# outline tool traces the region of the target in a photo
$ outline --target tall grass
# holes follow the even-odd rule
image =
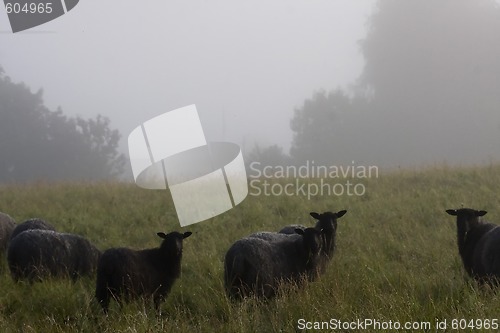
[[[13,283],[3,257],[0,264],[0,329],[4,332],[297,332],[299,319],[312,322],[334,319],[345,321],[370,318],[380,321],[426,321],[435,324],[436,320],[446,320],[450,331],[452,319],[491,319],[499,317],[500,299],[496,291],[479,287],[465,275],[457,250],[455,221],[443,211],[448,208],[469,207],[488,210],[491,221],[500,221],[500,196],[496,193],[500,186],[500,166],[454,169],[445,167],[416,171],[401,171],[381,175],[375,179],[359,180],[367,187],[364,196],[316,196],[308,200],[301,196],[249,196],[237,207],[208,221],[183,228],[195,233],[184,242],[182,275],[161,307],[162,315],[156,317],[152,304],[140,301],[127,304],[122,308],[112,302],[109,316],[103,316],[94,299],[95,279],[85,278],[76,282],[53,280],[33,284]],[[44,218],[62,231],[85,235],[100,249],[119,246],[138,248],[157,247],[160,241],[155,232],[180,230],[171,198],[166,191],[148,191],[129,184],[100,183],[96,184],[40,184],[0,187],[0,210],[9,214],[19,221],[32,217]],[[274,299],[266,301],[251,299],[233,303],[225,295],[223,283],[223,260],[225,252],[234,241],[252,232],[263,230],[278,230],[284,225],[295,223],[314,225],[309,212],[337,211],[345,208],[349,212],[339,220],[336,252],[325,274],[301,290],[289,285]]]

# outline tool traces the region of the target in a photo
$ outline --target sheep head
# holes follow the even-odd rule
[[[314,218],[318,220],[316,227],[319,229],[331,230],[335,230],[337,225],[337,219],[345,215],[347,212],[346,210],[342,210],[336,213],[329,212],[325,212],[321,214],[315,212],[311,212],[310,215]]]
[[[164,239],[162,243],[160,248],[167,253],[174,253],[177,255],[182,253],[183,239],[189,237],[193,232],[187,232],[181,233],[177,232],[173,232],[166,234],[162,232],[158,232],[157,234],[160,238]]]
[[[445,211],[449,214],[453,216],[457,216],[457,226],[464,228],[468,231],[479,223],[479,218],[487,214],[487,211],[481,210],[480,211],[468,208],[462,208],[458,209],[449,209]]]

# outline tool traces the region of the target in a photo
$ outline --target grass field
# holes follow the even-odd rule
[[[372,319],[380,325],[403,325],[407,322],[430,322],[430,331],[442,331],[435,326],[446,321],[446,331],[453,331],[453,324],[487,324],[500,318],[500,294],[486,288],[480,288],[465,275],[457,250],[455,219],[445,213],[445,209],[465,206],[489,211],[487,218],[493,222],[500,222],[500,166],[452,169],[445,167],[414,171],[400,171],[380,174],[378,178],[361,180],[367,190],[363,196],[315,196],[308,200],[301,196],[249,196],[237,207],[208,221],[183,228],[194,233],[185,241],[182,274],[162,308],[162,317],[156,317],[151,303],[132,302],[121,309],[113,301],[108,317],[103,316],[93,297],[95,279],[82,279],[74,284],[69,281],[53,280],[35,284],[13,283],[3,257],[0,266],[0,332],[296,332],[317,322],[327,321],[333,323]],[[62,231],[85,235],[100,249],[119,246],[136,248],[157,247],[160,241],[155,232],[180,230],[171,199],[165,191],[144,190],[130,184],[41,184],[0,187],[0,210],[9,214],[19,221],[32,217],[44,218]],[[223,256],[234,241],[252,232],[264,230],[278,231],[281,226],[294,223],[313,224],[308,212],[336,211],[347,208],[348,213],[339,220],[336,251],[326,273],[318,280],[299,290],[289,287],[275,299],[264,302],[254,299],[233,303],[226,297],[223,286]],[[375,326],[365,326],[365,331],[377,331]],[[323,331],[348,331],[332,327]],[[474,331],[490,331],[483,328]]]

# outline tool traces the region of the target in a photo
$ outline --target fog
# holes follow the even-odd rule
[[[289,121],[294,109],[317,89],[329,89],[350,84],[360,73],[363,62],[356,42],[366,34],[365,23],[373,5],[373,1],[266,1],[148,1],[139,5],[134,1],[102,1],[82,0],[72,11],[56,20],[24,32],[11,34],[6,15],[2,12],[1,25],[0,64],[13,80],[25,82],[34,89],[43,88],[46,103],[51,109],[60,106],[66,114],[90,115],[101,114],[108,116],[125,138],[140,123],[158,114],[187,105],[196,104],[205,128],[207,138],[211,140],[228,140],[251,147],[255,141],[265,145],[273,143],[289,148],[291,137]]]
[[[500,115],[500,64],[498,9],[492,12],[491,1],[458,1],[459,5],[449,0],[427,3],[365,0],[309,1],[286,0],[272,1],[150,1],[144,2],[82,0],[72,11],[53,21],[20,33],[12,34],[5,12],[0,12],[0,65],[15,82],[24,82],[35,91],[43,87],[45,104],[54,111],[59,105],[65,114],[91,117],[100,114],[111,118],[111,126],[122,133],[121,149],[125,152],[127,135],[141,123],[164,112],[192,104],[196,104],[208,141],[222,140],[236,142],[249,152],[257,142],[261,147],[276,144],[287,154],[292,144],[291,118],[315,92],[340,89],[350,96],[361,96],[370,105],[357,113],[338,112],[335,143],[336,150],[325,152],[346,163],[355,160],[365,164],[389,167],[426,165],[436,163],[467,164],[484,163],[499,160]]]

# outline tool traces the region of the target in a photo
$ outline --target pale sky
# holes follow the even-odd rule
[[[366,23],[375,5],[375,0],[335,0],[309,1],[301,0],[245,1],[211,0],[176,1],[82,0],[73,10],[53,21],[20,33],[12,34],[4,9],[0,10],[0,65],[15,82],[24,82],[35,91],[43,87],[46,105],[54,111],[60,105],[65,114],[93,117],[99,113],[110,118],[112,127],[121,130],[124,150],[128,135],[139,124],[159,114],[191,104],[196,104],[208,141],[224,140],[238,143],[248,150],[257,142],[264,145],[276,143],[288,150],[291,140],[289,124],[294,108],[298,107],[317,90],[350,86],[357,78],[363,69],[363,60],[357,42],[366,35]]]

